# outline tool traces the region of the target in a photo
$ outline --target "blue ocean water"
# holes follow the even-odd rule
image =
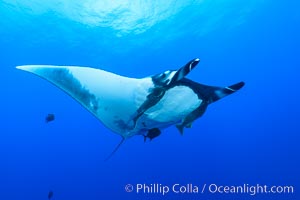
[[[247,1],[229,0],[210,1],[206,0],[191,1],[128,1],[64,0],[40,1],[26,0],[20,1],[0,0],[0,40],[1,66],[0,81],[2,93],[0,103],[1,112],[0,129],[0,200],[18,199],[39,200],[48,198],[48,192],[53,190],[53,200],[72,199],[96,200],[101,199],[299,199],[299,153],[299,108],[300,26],[299,1],[289,1],[251,0]],[[227,86],[243,80],[247,84],[238,92],[210,105],[204,116],[194,122],[192,129],[187,129],[182,137],[174,126],[163,130],[162,135],[150,142],[144,143],[143,137],[137,136],[127,140],[108,162],[103,161],[120,141],[120,137],[106,128],[94,117],[70,97],[49,83],[37,77],[16,69],[15,66],[31,64],[73,65],[94,67],[130,77],[143,77],[180,67],[190,60],[198,56],[202,61],[187,77],[193,80],[207,85]],[[204,184],[224,186],[254,185],[281,186],[293,186],[295,193],[240,194],[211,192],[206,189],[202,195],[201,191]],[[125,187],[129,183],[135,188],[139,184],[166,186],[171,188],[174,184],[199,186],[199,193],[180,193],[170,192],[164,195],[160,192],[140,191],[126,192]],[[47,113],[54,113],[56,118],[53,122],[45,123]]]

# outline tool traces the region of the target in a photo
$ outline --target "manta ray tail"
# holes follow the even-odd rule
[[[125,139],[123,136],[122,139],[119,143],[115,148],[105,160],[106,161],[108,161],[117,151],[123,143],[125,140]]]

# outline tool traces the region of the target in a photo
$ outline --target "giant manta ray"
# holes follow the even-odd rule
[[[88,67],[68,66],[36,65],[29,65],[17,66],[17,68],[22,70],[27,71],[47,80],[71,96],[96,117],[108,128],[123,137],[122,141],[135,135],[143,135],[145,139],[149,138],[150,140],[160,135],[162,129],[175,124],[182,135],[184,128],[190,128],[192,124],[195,120],[203,115],[208,105],[238,90],[244,86],[244,82],[240,82],[236,84],[226,87],[220,87],[203,85],[184,77],[194,69],[200,60],[197,58],[192,60],[178,70],[169,70],[159,74],[143,78],[131,78],[122,76],[102,70]]]

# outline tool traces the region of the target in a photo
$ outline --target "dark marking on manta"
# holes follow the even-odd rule
[[[79,80],[76,79],[71,72],[67,69],[53,69],[52,73],[47,73],[48,75],[49,80],[50,80],[58,86],[61,86],[64,90],[69,91],[74,95],[78,97],[74,99],[76,100],[91,110],[97,111],[99,107],[98,105],[98,101],[95,95],[93,94],[82,85]]]

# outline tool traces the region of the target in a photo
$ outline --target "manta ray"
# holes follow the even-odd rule
[[[50,82],[68,94],[78,102],[104,124],[108,128],[122,137],[122,141],[119,145],[126,139],[136,135],[140,135],[144,136],[144,140],[148,139],[152,140],[160,135],[162,129],[175,125],[182,135],[185,128],[190,128],[193,122],[204,114],[208,105],[226,96],[235,92],[244,86],[244,82],[240,82],[227,87],[210,86],[198,83],[191,80],[186,77],[196,66],[201,61],[197,58],[190,61],[182,67],[176,70],[168,70],[164,72],[143,78],[132,78],[119,75],[99,69],[87,67],[71,66],[35,65],[29,65],[17,66],[17,69],[23,70],[34,74]]]

